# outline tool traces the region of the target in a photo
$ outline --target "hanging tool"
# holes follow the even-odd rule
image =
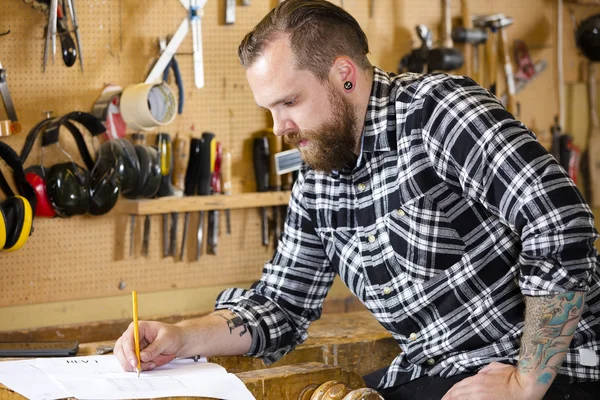
[[[65,4],[63,1],[61,6],[60,4],[57,9],[57,29],[59,36],[61,44],[62,54],[63,61],[67,67],[71,67],[75,63],[77,56],[77,51],[73,40],[69,32],[68,24],[66,16],[66,9]]]
[[[163,81],[168,83],[169,71],[171,68],[173,71],[174,77],[178,90],[178,114],[182,114],[183,110],[184,102],[184,87],[177,59],[173,56],[169,61],[163,73]],[[167,39],[163,38],[159,38],[159,46],[161,53],[165,51],[166,47]]]
[[[172,147],[172,143],[169,133],[160,133],[157,135],[158,147],[158,154],[162,178],[158,193],[158,197],[164,197],[173,195],[173,190],[171,182],[171,176],[173,168]],[[163,256],[168,257],[171,253],[170,248],[168,224],[168,214],[163,214]]]
[[[215,150],[216,143],[214,134],[209,132],[205,132],[202,134],[203,142],[202,151],[200,159],[200,166],[197,195],[205,196],[210,195],[212,170],[214,163]],[[202,253],[203,239],[204,212],[202,209],[199,214],[198,226],[196,240],[196,261],[198,261]]]
[[[461,43],[465,45],[465,50],[469,49],[465,54],[465,59],[466,75],[471,77],[480,84],[481,80],[479,65],[479,46],[488,40],[488,34],[486,30],[479,28],[471,28],[457,27],[453,29],[452,34],[453,41],[457,43]],[[473,56],[471,57],[467,54],[472,51]]]
[[[232,160],[232,156],[230,152],[224,149],[222,156],[221,169],[221,185],[224,195],[231,195],[231,182]],[[225,212],[226,224],[226,231],[227,235],[231,235],[231,229],[230,210],[226,208]]]
[[[201,21],[204,12],[203,8],[208,0],[179,0],[188,13],[167,45],[145,81],[145,83],[154,83],[159,82],[160,77],[188,33],[190,24],[192,27],[193,51],[195,84],[197,88],[204,88],[204,76]]]
[[[60,5],[58,0],[51,0],[50,4],[48,22],[46,29],[46,35],[43,62],[43,70],[45,73],[47,64],[48,54],[50,50],[50,44],[52,47],[52,62],[54,65],[56,50],[56,36],[58,31],[65,30],[61,34],[61,44],[63,47],[63,58],[66,64],[74,56],[79,56],[80,66],[82,72],[84,71],[83,62],[83,54],[81,45],[81,41],[74,0],[60,0]],[[71,40],[67,39],[63,42],[63,38],[69,31],[69,25],[66,16],[67,8],[70,15],[72,24],[76,39],[77,48],[70,52],[65,59],[64,50],[64,46],[74,45]],[[63,17],[60,26],[58,20],[61,15]]]
[[[173,144],[173,172],[172,176],[173,192],[174,196],[181,197],[184,195],[186,172],[189,160],[189,139],[177,135]],[[177,236],[179,212],[172,212],[171,217],[170,250],[170,255],[176,258],[177,247],[176,240]]]
[[[234,24],[236,19],[236,0],[225,0],[225,24]]]
[[[443,0],[443,9],[442,13],[443,17],[443,28],[442,43],[442,47],[447,48],[453,48],[453,43],[451,35],[452,30],[451,7],[451,0]]]
[[[185,178],[184,191],[184,196],[192,196],[196,194],[199,181],[200,165],[200,159],[202,151],[203,142],[203,138],[191,138],[188,161]],[[185,252],[189,223],[190,213],[189,211],[185,213],[184,221],[184,225],[182,237],[182,243],[180,253],[180,260],[183,260]]]
[[[208,212],[208,226],[207,249],[207,253],[215,255],[217,254],[219,227],[219,210],[212,210]],[[221,195],[221,181],[220,177],[221,173],[222,147],[221,142],[216,142],[213,169],[211,177],[211,195]]]
[[[475,61],[474,60],[471,53],[475,53],[476,44],[470,44],[470,42],[466,42],[463,50],[463,54],[465,59],[465,75],[471,77],[473,73]],[[470,13],[470,9],[469,0],[461,0],[461,5],[462,23],[465,30],[469,31],[473,29],[473,25],[472,18]],[[452,35],[452,39],[454,40],[454,35]]]
[[[0,94],[4,103],[4,107],[8,120],[0,120],[0,137],[8,136],[14,134],[21,133],[21,126],[18,121],[16,111],[8,88],[7,77],[7,70],[3,68],[3,67],[0,61]]]
[[[501,34],[498,29],[500,25],[498,22],[506,20],[506,22],[510,21],[512,24],[512,20],[508,19],[507,20],[503,14],[494,14],[492,15],[474,17],[473,22],[474,26],[485,29],[489,29],[489,35],[486,48],[486,59],[488,74],[488,80],[487,84],[491,93],[495,95],[497,94],[497,75],[498,49],[498,40],[495,33]]]
[[[277,174],[275,166],[275,155],[282,151],[282,136],[274,135],[272,131],[268,135],[271,156],[269,172],[270,170],[270,190],[275,191],[282,191],[282,186],[281,175]],[[272,224],[273,228],[273,234],[274,242],[276,246],[279,240],[280,232],[280,221],[286,213],[280,213],[281,207],[276,205],[272,207],[273,220]]]
[[[253,160],[256,183],[258,192],[265,192],[269,190],[270,170],[270,158],[269,143],[267,137],[259,137],[254,139],[253,144]],[[269,246],[268,223],[266,207],[260,207],[261,219],[262,242],[264,246]]]

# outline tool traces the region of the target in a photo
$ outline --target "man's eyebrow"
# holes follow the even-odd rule
[[[267,108],[272,108],[277,105],[283,103],[284,103],[297,96],[296,94],[289,94],[291,95],[287,95],[269,104]],[[260,107],[263,108],[265,107]]]

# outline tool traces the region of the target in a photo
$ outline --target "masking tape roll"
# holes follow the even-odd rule
[[[177,114],[177,99],[173,91],[165,82],[157,84],[150,84],[142,83],[126,87],[122,94],[120,101],[121,115],[129,128],[137,131],[141,130],[148,131],[160,126],[167,125],[172,122]]]

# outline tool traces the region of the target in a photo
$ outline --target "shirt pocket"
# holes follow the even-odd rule
[[[465,251],[465,243],[453,227],[453,223],[447,215],[433,198],[426,195],[422,195],[405,203],[398,209],[391,212],[387,215],[387,227],[391,246],[395,252],[394,262],[398,272],[406,274],[413,282],[420,283],[427,281],[442,272],[450,268],[460,261]]]

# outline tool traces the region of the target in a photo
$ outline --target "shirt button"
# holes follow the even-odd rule
[[[431,358],[427,360],[427,364],[429,364],[431,366],[435,365],[436,362],[435,359]]]
[[[417,334],[413,332],[413,334],[412,332],[409,336],[409,338],[411,341],[415,341],[417,338]]]
[[[398,215],[402,217],[406,215],[405,211],[401,209],[398,209],[397,212]]]
[[[392,291],[390,287],[386,287],[383,289],[383,293],[386,295],[389,295],[391,292]]]
[[[368,237],[368,241],[371,243],[375,242],[376,239],[374,235],[369,235]]]
[[[357,186],[358,190],[360,191],[364,191],[366,189],[366,185],[363,183],[359,183]]]

